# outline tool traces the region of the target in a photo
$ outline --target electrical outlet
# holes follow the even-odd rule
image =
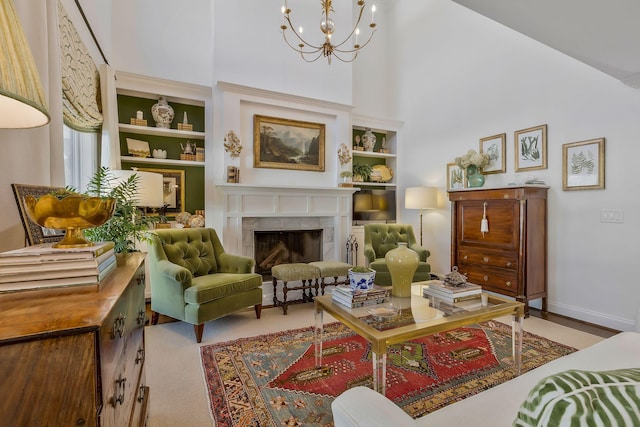
[[[624,223],[624,214],[622,210],[600,210],[600,223]]]

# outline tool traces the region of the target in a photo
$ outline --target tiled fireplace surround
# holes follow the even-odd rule
[[[352,188],[324,187],[295,187],[261,186],[237,184],[223,184],[216,186],[222,196],[223,214],[223,243],[227,252],[241,254],[250,257],[254,257],[254,231],[305,230],[322,229],[323,259],[345,261],[346,257],[346,240],[351,231]],[[273,304],[273,288],[270,282],[263,285],[263,305]],[[297,294],[290,292],[288,298],[298,298]]]

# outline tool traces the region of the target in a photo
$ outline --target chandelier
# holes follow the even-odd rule
[[[359,8],[358,18],[351,31],[344,40],[339,43],[333,43],[332,36],[335,30],[335,24],[330,15],[334,11],[332,5],[332,0],[321,0],[323,10],[323,14],[320,24],[320,29],[324,35],[324,43],[320,45],[313,44],[306,41],[302,36],[303,28],[301,27],[296,30],[291,20],[290,15],[292,11],[285,0],[285,4],[282,8],[283,20],[281,27],[284,40],[293,50],[297,51],[306,62],[314,62],[322,56],[326,57],[330,65],[333,56],[343,62],[351,62],[355,60],[358,54],[371,40],[375,31],[376,25],[374,18],[376,7],[372,4],[371,11],[371,21],[369,25],[371,32],[367,40],[361,45],[358,41],[360,33],[359,25],[362,18],[365,6],[365,0],[356,0],[356,3]],[[293,44],[287,37],[287,30],[290,30],[295,36]],[[354,37],[352,47],[348,42]],[[297,37],[297,46],[295,41]]]

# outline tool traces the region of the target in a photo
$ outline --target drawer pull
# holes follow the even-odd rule
[[[120,314],[114,321],[112,339],[114,339],[118,337],[123,338],[125,334],[126,322],[126,317],[124,314]]]
[[[119,379],[115,381],[116,385],[116,395],[112,399],[112,404],[114,408],[119,404],[122,405],[125,399],[126,385],[126,378],[122,378],[120,374]]]
[[[489,280],[489,277],[485,275],[483,278],[483,279],[485,282]]]
[[[135,361],[135,364],[139,364],[142,361],[144,361],[145,351],[143,348],[139,348],[141,349],[138,349],[137,354]]]
[[[145,397],[145,391],[146,387],[145,385],[141,385],[139,388],[137,400],[139,401],[137,402],[143,402]]]
[[[507,262],[506,265],[507,267],[511,267],[512,265],[512,263],[511,262]]]
[[[145,273],[142,273],[137,277],[136,282],[137,280],[137,285],[144,285],[146,280],[145,280],[146,278]]]
[[[464,260],[468,260],[468,256],[466,255],[462,258],[464,258]]]
[[[146,310],[142,309],[138,312],[137,320],[137,324],[140,325],[144,325],[146,320],[145,311]]]
[[[489,257],[486,257],[486,255],[483,259],[484,262],[487,263],[489,262]]]
[[[511,287],[511,283],[512,285],[511,281],[508,281],[505,283],[507,287]]]

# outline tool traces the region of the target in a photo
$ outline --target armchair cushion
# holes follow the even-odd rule
[[[237,294],[257,288],[262,285],[262,280],[259,275],[251,274],[240,274],[218,273],[216,274],[196,277],[192,279],[191,286],[185,290],[185,303],[200,304]]]
[[[200,234],[186,233],[184,235],[164,234],[160,236],[164,239],[163,248],[167,258],[171,263],[179,265],[189,270],[194,277],[217,273],[217,264],[212,241],[207,233]]]

